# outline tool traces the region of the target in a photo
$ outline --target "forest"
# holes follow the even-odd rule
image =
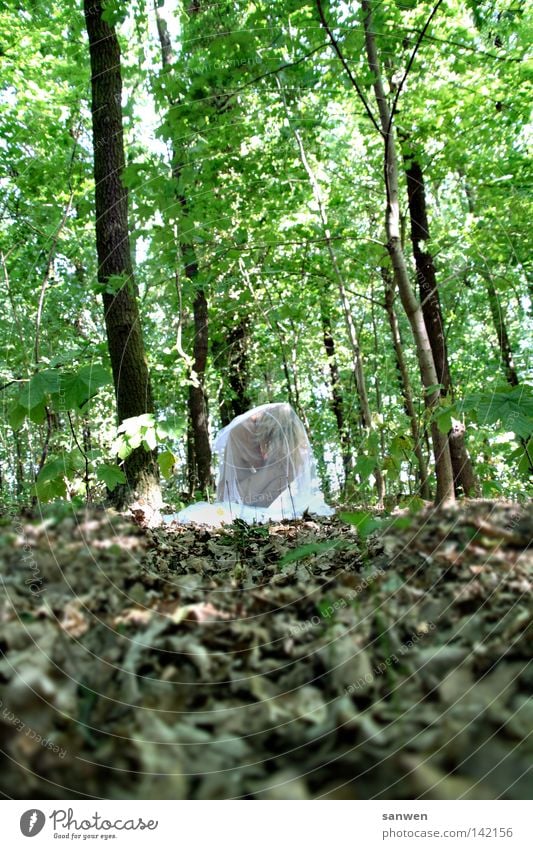
[[[524,0],[77,0],[3,0],[0,4],[0,261],[1,265],[0,572],[3,590],[0,633],[0,742],[4,798],[302,799],[413,798],[444,799],[531,798],[532,640],[533,306],[530,169],[531,122],[530,9]],[[313,454],[316,480],[332,515],[308,511],[267,523],[175,522],[176,513],[198,503],[216,504],[220,462],[213,439],[236,418],[265,404],[291,405]]]

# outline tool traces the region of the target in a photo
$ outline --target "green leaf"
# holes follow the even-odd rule
[[[39,473],[38,480],[43,483],[55,479],[61,479],[64,477],[73,478],[85,468],[85,460],[80,450],[77,448],[70,452],[65,452],[60,456],[48,461],[43,467]]]
[[[107,489],[111,492],[113,492],[117,485],[126,483],[126,477],[123,471],[118,466],[109,464],[102,464],[96,471],[97,478],[105,483]]]
[[[69,470],[68,465],[68,461],[66,456],[62,456],[47,462],[40,471],[37,479],[39,483],[45,483],[53,480],[60,479],[67,475]]]
[[[474,410],[478,421],[482,424],[493,424],[500,421],[504,428],[514,432],[517,436],[526,439],[533,433],[533,389],[527,385],[512,387],[498,387],[489,392],[477,393],[466,398],[464,402],[465,409]]]
[[[443,385],[441,383],[437,383],[431,385],[427,387],[424,387],[423,390],[426,395],[431,395],[436,392],[442,389]]]
[[[54,370],[46,370],[37,373],[23,386],[20,392],[18,401],[21,406],[28,410],[43,404],[48,394],[59,391],[59,373]]]
[[[176,457],[172,452],[167,450],[162,452],[158,454],[157,460],[162,474],[165,479],[168,479],[172,476],[173,468],[176,462]]]
[[[451,430],[452,426],[452,413],[451,408],[439,408],[435,414],[435,419],[437,423],[438,428],[441,433],[446,434]]]
[[[390,481],[397,480],[401,472],[401,459],[396,455],[389,455],[384,458],[383,465],[383,470],[387,472],[387,479]]]
[[[106,22],[112,27],[124,21],[127,15],[127,5],[125,6],[121,0],[106,0],[103,4],[102,20]]]
[[[153,428],[148,429],[144,429],[142,444],[146,451],[151,451],[155,449],[157,445],[157,440],[155,428],[151,427]]]
[[[324,553],[340,547],[341,544],[346,546],[346,543],[341,543],[337,542],[330,542],[312,543],[306,544],[288,553],[279,561],[279,565],[283,566],[311,556]]]
[[[118,433],[124,433],[129,438],[140,433],[141,428],[154,427],[155,423],[153,413],[147,413],[134,417],[124,419],[118,428]]]
[[[355,466],[355,470],[363,479],[367,479],[373,472],[376,467],[376,459],[365,455],[360,455],[357,459]]]
[[[23,423],[27,415],[27,411],[24,407],[19,404],[18,399],[12,406],[8,414],[8,421],[13,430],[15,431],[19,430]]]
[[[31,421],[37,424],[43,423],[46,417],[46,410],[45,405],[46,404],[42,403],[29,410],[28,416]]]
[[[98,363],[83,366],[78,372],[79,379],[84,382],[93,393],[100,387],[111,384],[112,380],[111,374],[105,367]]]
[[[175,423],[167,421],[157,422],[156,430],[157,436],[159,440],[163,441],[168,438],[173,439],[179,439],[183,431],[184,422],[180,423],[179,425]]]
[[[424,499],[416,495],[411,497],[408,501],[407,506],[411,514],[415,515],[419,513],[425,506]]]
[[[533,458],[533,437],[528,440],[527,444],[520,445],[516,452],[513,452],[513,455],[518,454],[518,470],[520,474],[529,477],[531,474],[531,458]]]
[[[403,460],[407,459],[407,455],[412,449],[412,440],[410,437],[403,435],[396,435],[392,440],[390,446],[390,453],[396,460]]]
[[[483,497],[491,497],[495,494],[501,494],[503,490],[502,486],[496,481],[489,480],[487,481],[483,481],[481,485],[482,493]]]
[[[363,511],[356,511],[352,512],[346,512],[340,513],[340,520],[355,526],[361,538],[365,538],[379,528],[383,526],[385,520],[373,518],[372,514]]]
[[[48,502],[53,500],[56,498],[65,498],[67,491],[67,487],[65,481],[62,479],[56,478],[52,480],[43,481],[37,480],[34,489],[36,495],[39,501],[44,502]]]
[[[69,410],[79,408],[88,399],[87,392],[87,388],[84,382],[79,379],[78,375],[74,373],[65,372],[61,375],[60,386],[60,391],[57,402],[57,407]]]

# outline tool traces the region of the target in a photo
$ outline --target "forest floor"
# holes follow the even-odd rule
[[[533,683],[532,648],[533,510],[513,503],[472,501],[443,511],[400,512],[357,528],[338,519],[305,519],[257,528],[239,524],[216,530],[172,525],[146,530],[127,517],[103,510],[49,512],[46,516],[4,516],[0,524],[2,599],[0,613],[0,747],[3,752],[1,791],[10,798],[329,798],[528,799],[533,793]]]

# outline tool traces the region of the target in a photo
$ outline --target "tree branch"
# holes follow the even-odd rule
[[[317,8],[321,23],[323,27],[326,31],[330,40],[332,47],[339,58],[345,70],[363,105],[367,114],[378,133],[382,136],[382,131],[371,110],[367,100],[355,77],[352,73],[344,56],[326,20],[320,0],[316,0]]]
[[[390,132],[396,111],[399,98],[404,85],[412,67],[415,58],[431,22],[443,0],[438,0],[422,29],[419,33],[417,40],[406,67],[405,71],[396,91],[390,113],[389,124],[387,130],[387,136]]]
[[[232,97],[247,88],[254,83],[259,81],[272,75],[275,75],[284,70],[298,65],[311,56],[321,51],[328,46],[328,42],[325,42],[320,45],[316,46],[293,62],[284,63],[276,68],[265,72],[249,80],[226,95],[224,102],[221,108],[224,108]]]

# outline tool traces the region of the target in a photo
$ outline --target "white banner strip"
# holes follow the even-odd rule
[[[533,846],[530,802],[523,801],[413,801],[152,801],[61,801],[37,800],[31,801],[3,801],[2,814],[2,844],[7,847],[56,847],[67,844],[125,847],[181,847],[207,849],[325,849],[332,846],[372,849],[376,847],[406,847],[423,849],[453,847],[504,847],[508,849],[529,849]]]

